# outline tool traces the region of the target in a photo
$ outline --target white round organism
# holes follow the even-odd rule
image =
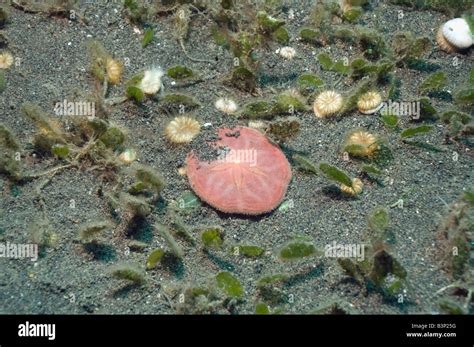
[[[123,64],[117,60],[110,58],[106,60],[106,70],[109,83],[115,85],[119,83],[121,79],[123,72]]]
[[[378,92],[374,91],[370,91],[360,96],[357,102],[357,105],[360,112],[364,114],[372,114],[376,112],[383,106],[382,102],[382,98],[380,94]]]
[[[165,135],[170,142],[177,144],[188,143],[192,141],[199,133],[201,128],[200,123],[196,120],[190,117],[180,116],[175,118],[166,126],[165,131]]]
[[[329,91],[324,91],[318,95],[314,102],[313,108],[315,113],[316,117],[320,118],[324,118],[334,114],[338,112],[342,109],[344,100],[342,96],[337,92],[333,90],[327,90]]]
[[[283,47],[278,50],[278,54],[282,57],[288,60],[290,60],[294,58],[296,54],[296,52],[294,48],[290,47]]]
[[[228,98],[219,98],[215,103],[215,108],[220,111],[227,114],[232,114],[236,112],[238,108],[238,107],[237,103],[233,100]]]
[[[14,61],[14,59],[12,55],[8,52],[0,52],[0,69],[6,69],[10,68]]]
[[[136,160],[137,154],[135,150],[127,148],[123,152],[122,151],[118,157],[120,161],[121,161],[125,164],[129,164]]]
[[[164,74],[160,68],[152,68],[144,71],[144,76],[138,86],[145,94],[151,95],[155,94],[163,88],[162,80],[161,80]]]
[[[442,25],[438,31],[436,39],[441,48],[448,53],[460,50],[469,48],[474,42],[473,34],[471,31],[467,21],[463,18],[455,18],[448,21]]]

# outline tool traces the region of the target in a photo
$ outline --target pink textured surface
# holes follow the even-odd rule
[[[203,200],[218,210],[229,213],[256,215],[268,212],[277,207],[284,197],[291,178],[291,168],[283,152],[276,146],[270,143],[268,139],[257,130],[244,127],[239,127],[234,129],[222,128],[218,130],[219,140],[215,142],[216,146],[222,147],[224,146],[231,150],[223,159],[211,161],[201,161],[191,152],[187,158],[187,173],[190,184],[196,194]],[[240,132],[240,136],[236,137],[225,134]]]

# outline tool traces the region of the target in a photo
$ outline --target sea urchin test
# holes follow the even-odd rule
[[[222,128],[218,130],[219,139],[212,144],[217,148],[224,148],[224,152],[215,159],[210,161],[200,160],[193,151],[187,156],[187,175],[191,186],[194,191],[201,199],[222,212],[252,215],[257,215],[269,212],[276,208],[284,198],[288,185],[291,179],[291,167],[282,151],[257,130],[245,127],[239,127],[234,129]]]

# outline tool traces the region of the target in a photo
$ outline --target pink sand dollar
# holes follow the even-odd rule
[[[222,128],[218,130],[219,139],[213,145],[227,149],[214,161],[200,161],[193,152],[187,156],[187,175],[192,188],[199,197],[213,207],[223,212],[254,215],[270,212],[278,206],[284,197],[291,178],[291,168],[283,152],[276,146],[269,142],[267,138],[257,130],[245,127],[239,127],[234,129]]]

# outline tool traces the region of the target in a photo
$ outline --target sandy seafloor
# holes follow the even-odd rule
[[[306,153],[313,162],[326,161],[354,175],[358,174],[358,161],[343,161],[339,146],[349,129],[363,127],[385,137],[395,158],[383,171],[384,187],[365,181],[364,193],[357,199],[340,199],[324,192],[330,183],[322,177],[304,173],[295,168],[285,199],[293,202],[294,207],[255,218],[225,215],[204,204],[182,216],[187,225],[219,225],[224,231],[226,244],[255,244],[267,250],[263,257],[249,260],[222,251],[217,254],[226,264],[215,262],[203,252],[199,244],[193,246],[179,240],[185,252],[183,273],[178,276],[162,267],[147,272],[147,285],[130,290],[120,290],[125,284],[110,277],[110,266],[125,261],[144,265],[147,255],[154,249],[165,244],[158,234],[149,235],[147,248],[141,252],[126,252],[127,241],[110,237],[107,243],[115,250],[111,260],[93,260],[84,253],[77,241],[79,224],[89,221],[111,219],[105,201],[96,192],[112,188],[95,173],[72,169],[54,176],[43,193],[48,216],[58,236],[58,244],[35,263],[25,259],[0,259],[0,312],[10,314],[86,314],[95,313],[118,314],[174,314],[177,297],[165,300],[170,287],[180,288],[208,283],[219,271],[230,270],[241,282],[247,294],[232,312],[243,314],[253,313],[258,301],[255,282],[265,274],[303,272],[314,267],[310,275],[302,277],[284,290],[293,300],[280,306],[286,314],[306,314],[331,299],[338,299],[351,304],[354,311],[363,314],[396,314],[437,313],[434,292],[453,281],[440,267],[436,256],[436,231],[450,204],[473,185],[473,166],[472,151],[456,142],[445,144],[446,125],[438,121],[433,132],[423,136],[422,140],[445,149],[440,154],[400,143],[398,134],[384,127],[378,115],[362,115],[358,113],[335,120],[320,120],[310,112],[296,115],[302,123],[298,137],[288,141],[287,146]],[[27,145],[35,131],[35,126],[20,113],[20,105],[30,100],[51,113],[54,103],[92,89],[86,41],[89,37],[97,39],[118,58],[130,62],[123,73],[125,81],[141,69],[151,66],[159,66],[165,69],[178,64],[186,65],[205,77],[213,77],[203,83],[181,88],[172,87],[170,78],[164,78],[165,90],[184,92],[196,97],[203,106],[193,114],[202,123],[212,123],[212,129],[225,125],[247,123],[216,111],[213,103],[218,96],[231,96],[241,105],[255,97],[229,87],[223,88],[221,81],[232,65],[232,54],[213,43],[209,28],[212,22],[205,16],[195,16],[191,23],[190,34],[185,43],[191,56],[217,59],[217,64],[190,62],[172,36],[172,16],[161,16],[153,23],[156,37],[148,47],[141,48],[141,37],[121,14],[121,5],[117,3],[97,3],[87,8],[88,24],[59,17],[28,13],[11,7],[11,19],[4,30],[9,39],[8,50],[22,62],[6,72],[7,87],[0,97],[0,121],[11,128],[23,146],[28,170],[39,171],[58,165],[54,158],[33,158],[31,146]],[[362,242],[367,226],[367,214],[377,206],[388,206],[392,231],[396,238],[391,250],[406,269],[411,286],[410,304],[401,305],[385,302],[379,293],[367,293],[356,283],[349,281],[334,259],[309,258],[293,262],[281,262],[274,252],[296,236],[308,236],[320,247],[335,241],[348,244]],[[115,107],[110,112],[110,121],[128,129],[129,142],[138,150],[139,161],[156,168],[168,183],[161,195],[166,202],[176,201],[190,187],[186,178],[179,175],[177,169],[183,165],[186,154],[203,139],[198,138],[189,145],[173,146],[163,136],[164,128],[171,118],[159,110],[156,101],[148,100],[139,108],[130,101]],[[312,1],[291,2],[295,17],[286,24],[292,38],[289,45],[297,50],[297,57],[291,61],[282,60],[275,52],[280,45],[274,42],[259,52],[263,70],[270,75],[281,76],[305,72],[322,73],[315,56],[321,52],[328,52],[334,57],[359,55],[358,48],[338,45],[317,48],[294,39],[300,28],[307,24]],[[43,215],[34,196],[35,181],[13,187],[5,176],[1,176],[0,222],[3,242],[28,242],[28,226]],[[379,2],[362,16],[360,24],[379,30],[388,42],[396,30],[404,30],[429,37],[435,48],[435,33],[439,25],[450,18],[440,12],[412,10]],[[453,90],[465,81],[473,65],[472,49],[466,53],[451,55],[434,48],[429,60],[443,68],[449,78],[447,90]],[[412,100],[418,85],[428,73],[397,67],[394,74],[402,79],[401,100]],[[295,86],[294,81],[260,87],[262,98]],[[110,96],[120,96],[125,92],[123,84],[110,89]],[[439,109],[449,108],[450,104],[433,98],[432,104]],[[406,195],[403,209],[389,206]],[[413,125],[406,119],[401,119],[402,128]],[[452,66],[454,55],[461,64]],[[75,208],[70,208],[70,199],[75,199]],[[399,9],[404,12],[403,19],[398,18]],[[217,313],[229,313],[224,307]],[[453,160],[454,151],[458,154],[457,161]]]

